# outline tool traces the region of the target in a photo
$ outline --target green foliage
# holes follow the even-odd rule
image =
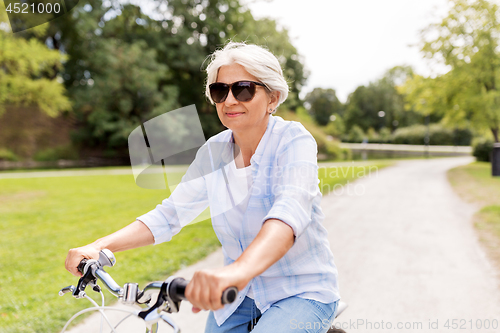
[[[55,116],[64,110],[69,110],[71,106],[69,99],[65,95],[64,86],[57,80],[57,73],[61,68],[65,57],[58,52],[49,49],[42,43],[33,38],[27,39],[19,38],[13,35],[10,30],[4,30],[9,27],[3,1],[0,6],[0,115],[4,110],[4,105],[36,105],[44,112],[51,116]],[[45,28],[40,27],[34,32],[39,32]]]
[[[490,1],[482,0],[473,1],[461,0],[451,0],[452,5],[448,14],[440,23],[432,24],[422,31],[422,51],[426,57],[440,61],[451,68],[449,72],[435,79],[416,77],[405,89],[409,96],[408,101],[411,106],[425,114],[443,114],[443,123],[463,126],[472,125],[477,131],[489,127],[497,143],[500,124],[500,93],[498,86],[500,71],[500,52],[498,41],[500,30],[498,6]],[[426,36],[437,36],[430,39]]]
[[[444,127],[438,124],[430,124],[429,129],[424,125],[415,125],[399,129],[394,132],[393,137],[392,143],[399,144],[406,144],[421,145],[425,144],[424,139],[427,133],[427,130],[429,131],[430,145],[453,145],[453,134],[451,130]]]
[[[493,142],[494,141],[489,138],[480,137],[474,139],[472,144],[473,148],[473,156],[475,156],[477,160],[478,161],[491,162],[491,156],[493,148]]]
[[[323,131],[328,135],[332,136],[333,137],[340,138],[341,136],[345,131],[345,126],[343,120],[339,114],[335,113],[333,115],[335,120],[331,121],[329,121],[327,125],[323,127]]]
[[[369,143],[387,143],[391,142],[392,138],[391,131],[387,128],[385,127],[380,130],[380,132],[375,131],[373,128],[369,128],[366,134],[368,142]]]
[[[323,126],[327,125],[330,121],[330,116],[334,114],[334,113],[338,114],[342,113],[342,104],[337,98],[335,90],[333,89],[314,88],[314,90],[307,94],[305,100],[309,106],[309,111],[314,118],[317,124]]]
[[[459,146],[470,146],[473,138],[473,132],[468,128],[454,128],[452,132],[453,140],[453,144]]]
[[[392,134],[388,128],[385,127],[381,129],[379,135],[379,143],[387,143],[391,142],[392,138]]]
[[[76,135],[88,145],[99,145],[111,148],[122,148],[127,146],[127,139],[130,132],[142,123],[158,115],[176,108],[177,91],[173,87],[165,86],[158,91],[158,83],[167,75],[168,67],[156,61],[156,51],[148,48],[145,41],[137,41],[129,44],[118,40],[109,38],[105,41],[97,41],[92,61],[88,63],[89,78],[80,80],[78,89],[70,89],[76,101],[75,106],[79,116],[83,118],[86,124]]]
[[[387,126],[391,131],[395,130],[399,126],[408,126],[420,121],[421,117],[410,109],[405,111],[404,97],[403,93],[396,88],[413,76],[413,71],[411,67],[402,66],[398,66],[387,71],[383,77],[377,81],[371,83],[367,86],[359,86],[354,92],[349,95],[346,105],[346,109],[343,118],[345,122],[346,129],[350,130],[355,125],[359,126],[363,131],[367,131],[371,127],[375,129],[380,129]],[[378,116],[379,111],[384,111],[384,117]]]
[[[52,148],[48,148],[44,150],[38,152],[34,155],[33,159],[36,161],[47,161],[70,160],[75,160],[79,158],[79,154],[77,149],[70,145],[64,146]]]
[[[197,108],[205,134],[208,138],[224,129],[218,118],[215,107],[209,104],[203,94],[206,75],[203,70],[208,55],[225,44],[229,39],[263,45],[278,56],[286,77],[292,86],[285,108],[295,109],[302,104],[298,95],[307,75],[303,65],[303,60],[291,43],[286,29],[279,29],[274,21],[269,19],[255,20],[249,10],[236,0],[199,1],[195,0],[152,1],[151,17],[144,14],[138,6],[117,1],[89,0],[78,4],[71,13],[51,22],[46,34],[39,39],[46,40],[56,49],[65,51],[69,56],[62,73],[69,95],[75,102],[75,109],[80,129],[74,136],[78,142],[87,146],[97,146],[118,151],[126,147],[125,139],[133,128],[156,115],[183,106],[195,104]]]
[[[318,154],[322,155],[327,159],[333,160],[340,159],[344,159],[348,157],[350,153],[348,150],[341,149],[339,145],[339,141],[327,136],[323,130],[318,126],[304,108],[298,108],[296,114],[290,111],[280,110],[276,114],[286,120],[299,122],[309,131],[316,141],[318,149]]]
[[[15,153],[8,149],[2,148],[0,148],[0,161],[18,161],[19,159],[19,158]]]
[[[356,143],[360,143],[364,141],[366,137],[365,133],[361,127],[357,125],[353,125],[350,129],[347,134],[343,136],[342,141],[347,142]]]

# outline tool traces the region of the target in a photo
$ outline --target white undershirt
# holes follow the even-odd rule
[[[252,185],[252,165],[242,168],[237,168],[234,160],[226,166],[225,169],[227,173],[227,177],[231,196],[232,196],[235,207],[227,212],[226,216],[231,230],[237,239],[239,237],[241,226],[250,196],[250,189]],[[250,288],[246,296],[253,298],[252,288]]]

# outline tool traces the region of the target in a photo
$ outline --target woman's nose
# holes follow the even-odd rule
[[[234,97],[234,96],[231,89],[230,89],[226,98],[225,103],[225,104],[229,106],[230,105],[234,105],[240,102]]]

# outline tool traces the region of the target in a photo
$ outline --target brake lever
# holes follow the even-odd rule
[[[111,267],[115,265],[116,261],[114,254],[108,249],[104,249],[99,252],[99,260],[88,259],[84,259],[79,263],[78,269],[83,275],[79,280],[77,286],[73,292],[73,296],[76,298],[81,298],[85,297],[85,290],[88,284],[92,287],[95,292],[100,292],[101,290],[97,283],[96,271],[103,268],[105,266]]]
[[[90,284],[93,288],[94,291],[99,292],[100,290],[99,286],[97,284],[97,279],[94,275],[92,267],[89,267],[94,263],[89,261],[85,264],[84,275],[80,278],[76,287],[73,292],[73,296],[78,299],[85,297],[86,293],[85,292],[86,287]]]
[[[181,332],[180,331],[180,330],[176,323],[167,315],[166,314],[162,314],[161,313],[160,318],[164,321],[170,326],[171,326],[175,333]]]

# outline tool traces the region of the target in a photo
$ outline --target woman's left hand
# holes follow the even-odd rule
[[[235,286],[240,290],[244,289],[250,280],[251,278],[237,262],[221,268],[201,270],[196,272],[186,288],[185,294],[186,298],[190,301],[193,306],[193,312],[197,313],[201,310],[210,310],[214,311],[223,307],[221,302],[222,292],[229,287]]]

